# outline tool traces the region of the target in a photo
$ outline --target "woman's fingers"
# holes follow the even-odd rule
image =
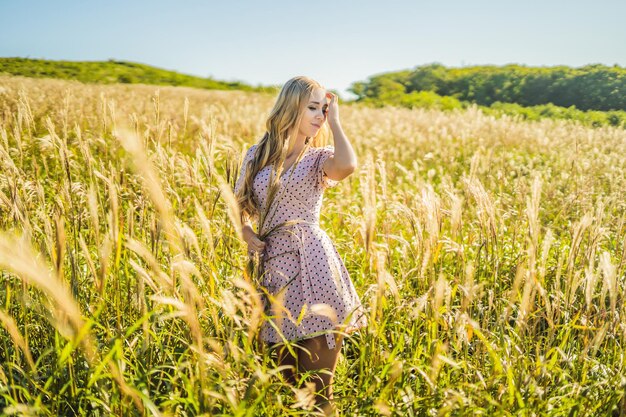
[[[265,242],[262,241],[257,238],[252,238],[248,244],[249,250],[260,252],[264,250],[266,245]]]
[[[247,238],[246,241],[248,245],[248,251],[249,253],[256,252],[262,253],[264,251],[266,244],[261,240],[258,237],[253,231]]]
[[[259,252],[263,250],[264,248],[265,250],[265,245],[255,245],[251,247],[253,248],[252,249],[256,250],[254,251],[259,251]]]

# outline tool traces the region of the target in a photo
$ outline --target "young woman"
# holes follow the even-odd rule
[[[326,412],[332,409],[332,382],[344,335],[366,325],[367,321],[361,303],[341,258],[329,237],[319,226],[320,211],[324,190],[353,173],[357,165],[356,155],[340,124],[337,97],[309,77],[299,76],[291,79],[284,85],[267,120],[265,135],[246,151],[235,190],[244,222],[243,233],[250,255],[260,260],[261,272],[258,283],[264,296],[267,319],[261,327],[260,338],[272,348],[283,347],[278,352],[279,363],[290,367],[282,374],[294,384],[298,373],[312,371],[317,389],[316,402]],[[285,347],[285,341],[293,342],[297,348],[292,355]],[[331,130],[335,146],[323,146]],[[257,232],[253,226],[253,220],[257,225]]]

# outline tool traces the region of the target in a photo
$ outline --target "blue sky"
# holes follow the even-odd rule
[[[295,75],[308,75],[343,94],[351,83],[379,73],[412,68],[427,63],[438,62],[448,66],[518,63],[535,66],[569,65],[580,66],[591,63],[626,66],[626,0],[566,1],[559,0],[491,1],[480,0],[400,1],[251,1],[148,0],[70,1],[60,0],[36,1],[0,0],[0,55],[65,60],[106,60],[110,58],[140,62],[185,73],[253,84],[281,84]]]

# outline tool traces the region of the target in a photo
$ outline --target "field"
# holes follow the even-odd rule
[[[135,85],[89,85],[73,82],[2,76],[0,80],[0,268],[3,274],[0,295],[0,410],[9,415],[220,415],[253,416],[306,415],[312,396],[305,383],[298,390],[282,383],[271,357],[255,351],[252,337],[261,320],[258,294],[243,273],[247,253],[238,233],[232,190],[244,150],[261,136],[274,96],[260,93]],[[575,122],[545,120],[530,122],[505,116],[496,119],[475,108],[450,112],[340,105],[341,122],[359,157],[359,171],[326,192],[321,222],[341,253],[370,318],[369,328],[347,339],[337,371],[335,396],[344,416],[382,416],[515,415],[585,416],[624,415],[626,318],[624,299],[626,264],[626,130],[611,127],[589,128]]]

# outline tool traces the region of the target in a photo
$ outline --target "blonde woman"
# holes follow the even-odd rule
[[[352,174],[357,166],[356,155],[340,124],[337,96],[327,91],[317,81],[298,75],[284,84],[266,122],[266,131],[263,137],[246,152],[235,188],[244,223],[243,234],[251,256],[259,260],[261,273],[257,282],[264,297],[267,319],[260,329],[260,338],[272,348],[277,348],[279,364],[290,366],[283,374],[291,383],[296,383],[298,373],[312,371],[317,389],[316,399],[318,406],[328,413],[332,408],[332,382],[344,335],[366,325],[367,321],[358,296],[340,255],[328,236],[319,226],[319,217],[324,190]],[[324,146],[331,130],[335,146]],[[297,347],[290,353],[286,346]]]

